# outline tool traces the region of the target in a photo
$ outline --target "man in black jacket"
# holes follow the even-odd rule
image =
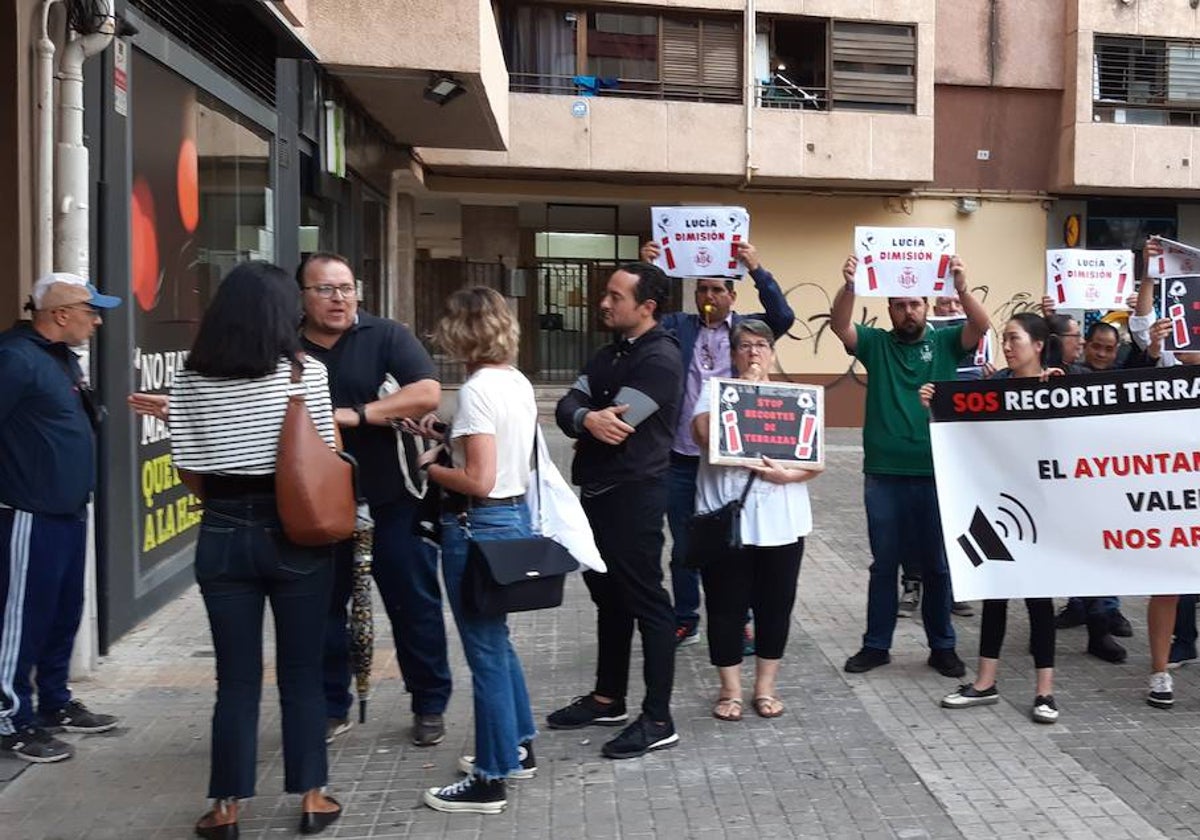
[[[556,421],[566,435],[577,439],[571,479],[581,487],[582,502],[608,570],[607,575],[584,571],[584,578],[597,609],[598,657],[595,690],[548,716],[550,729],[572,729],[590,725],[616,726],[627,721],[626,696],[635,618],[642,635],[646,692],[640,717],[602,747],[609,758],[631,758],[678,743],[669,708],[674,674],[675,622],[671,602],[662,584],[663,519],[667,503],[666,475],[681,391],[682,364],[677,340],[658,324],[668,291],[668,280],[658,267],[636,262],[617,269],[610,278],[599,307],[604,324],[617,334],[616,341],[596,354],[557,406]]]

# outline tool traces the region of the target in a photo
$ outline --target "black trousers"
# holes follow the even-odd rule
[[[786,646],[805,541],[801,538],[795,543],[769,547],[747,546],[706,567],[702,573],[706,598],[710,660],[714,666],[723,667],[741,664],[743,657],[743,629],[747,608],[753,609],[756,656],[765,659],[781,659]]]
[[[585,571],[583,576],[597,610],[598,651],[595,694],[620,699],[627,695],[632,640],[635,621],[642,637],[645,691],[642,711],[653,721],[670,721],[670,699],[673,686],[675,647],[675,619],[672,604],[662,582],[663,519],[668,498],[665,476],[644,481],[624,483],[599,496],[583,496],[582,503],[594,533],[598,548],[608,568],[606,575]]]
[[[1025,602],[1029,613],[1030,631],[1030,646],[1036,668],[1049,668],[1054,666],[1055,644],[1056,636],[1053,601],[1048,598],[1026,598]],[[1006,630],[1008,600],[984,600],[979,655],[985,658],[999,659]]]

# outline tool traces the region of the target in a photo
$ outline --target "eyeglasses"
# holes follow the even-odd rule
[[[1060,336],[1060,338],[1082,338],[1082,332],[1074,332],[1072,333],[1065,333]]]
[[[355,285],[349,284],[344,285],[317,285],[305,287],[308,290],[315,291],[318,297],[325,299],[330,299],[334,298],[335,294],[343,300],[355,300],[357,297],[357,289]]]
[[[736,351],[747,353],[755,351],[764,352],[770,351],[772,347],[768,342],[741,342],[736,345]]]
[[[68,308],[77,309],[87,313],[90,317],[95,318],[101,317],[101,310],[86,304],[72,304],[70,305],[66,305],[62,308]]]

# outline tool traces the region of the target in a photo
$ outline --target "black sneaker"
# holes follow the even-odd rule
[[[951,610],[952,614],[961,617],[973,617],[975,613],[973,606],[969,602],[957,601],[953,601]]]
[[[412,743],[419,747],[433,746],[440,743],[445,738],[445,728],[444,719],[441,714],[415,714],[412,731]]]
[[[953,648],[949,649],[940,649],[931,651],[927,664],[936,670],[942,675],[949,678],[960,678],[966,674],[965,665]]]
[[[1109,616],[1110,624],[1110,631],[1113,636],[1127,638],[1132,636],[1132,628],[1130,623],[1126,617],[1118,609],[1111,612]]]
[[[655,723],[642,714],[614,738],[605,743],[602,748],[602,755],[612,759],[625,759],[639,757],[651,751],[672,748],[680,741],[672,722]]]
[[[437,811],[454,813],[500,814],[507,806],[505,780],[486,781],[480,777],[472,775],[464,778],[458,782],[441,788],[432,787],[424,791],[422,798],[425,805]]]
[[[32,763],[51,763],[68,759],[73,755],[73,747],[55,738],[43,728],[35,726],[28,726],[10,735],[0,736],[0,751],[10,753],[16,757]]]
[[[1056,722],[1059,716],[1059,711],[1052,695],[1038,695],[1035,698],[1031,711],[1031,718],[1034,722],[1044,724],[1052,724]]]
[[[535,777],[537,770],[536,760],[533,752],[531,740],[520,743],[518,753],[520,764],[519,768],[508,773],[507,778],[518,780],[530,779]],[[458,762],[458,769],[468,776],[475,776],[475,755],[463,755]]]
[[[999,700],[998,688],[994,685],[982,690],[978,690],[970,683],[960,685],[958,690],[943,697],[940,703],[941,707],[951,709],[997,704]]]
[[[1087,620],[1086,610],[1081,606],[1073,606],[1069,600],[1057,614],[1055,618],[1055,625],[1057,629],[1068,629],[1086,624]]]
[[[864,673],[880,666],[890,663],[890,655],[888,651],[863,646],[855,655],[848,658],[844,666],[844,670],[849,673]]]
[[[39,711],[39,722],[42,728],[49,730],[57,729],[62,731],[88,733],[100,733],[109,731],[116,727],[118,721],[116,717],[111,715],[92,713],[80,700],[72,699],[62,708],[56,712],[48,715],[42,715]]]
[[[1195,662],[1199,659],[1195,643],[1182,642],[1177,638],[1172,643],[1169,654],[1168,661],[1168,669],[1175,669]]]
[[[546,718],[549,728],[563,730],[576,729],[591,725],[608,726],[617,726],[629,720],[623,699],[604,704],[597,702],[592,694],[575,697],[569,705],[553,712]]]

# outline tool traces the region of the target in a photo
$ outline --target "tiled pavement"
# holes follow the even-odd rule
[[[935,701],[955,685],[928,668],[919,621],[900,620],[891,665],[864,676],[845,675],[840,663],[858,647],[864,612],[866,552],[856,432],[834,430],[828,473],[812,484],[817,531],[808,543],[793,631],[779,686],[789,713],[769,722],[749,714],[741,724],[720,723],[708,715],[715,684],[703,644],[679,651],[674,714],[683,740],[677,749],[622,763],[602,759],[597,748],[613,730],[547,731],[538,739],[539,777],[511,785],[509,811],[497,817],[438,814],[417,805],[421,788],[453,779],[456,756],[472,747],[469,675],[452,632],[456,686],[444,744],[417,750],[405,738],[409,717],[385,626],[378,631],[377,684],[368,724],[354,728],[331,748],[332,788],[346,806],[346,815],[328,837],[586,839],[806,837],[854,838],[1097,837],[1106,839],[1194,836],[1200,829],[1200,686],[1187,668],[1177,678],[1178,708],[1164,713],[1143,703],[1146,658],[1143,599],[1131,599],[1125,609],[1135,628],[1129,663],[1115,667],[1084,656],[1082,629],[1060,633],[1057,692],[1063,716],[1055,727],[1036,726],[1027,717],[1033,683],[1024,610],[1013,603],[1001,682],[1005,701],[992,707],[946,713]],[[93,679],[75,688],[93,707],[121,714],[124,726],[115,733],[75,738],[78,755],[65,764],[26,768],[11,759],[0,759],[0,781],[0,839],[186,838],[204,805],[209,713],[213,693],[211,647],[200,600],[192,589],[118,643]],[[593,611],[581,581],[574,577],[561,610],[512,617],[538,718],[589,686],[593,662]],[[278,713],[273,687],[267,685],[261,727],[259,795],[244,812],[242,837],[285,837],[295,832],[297,800],[281,795]],[[956,620],[963,657],[973,661],[979,617]],[[566,457],[565,442],[555,439],[556,455]]]

